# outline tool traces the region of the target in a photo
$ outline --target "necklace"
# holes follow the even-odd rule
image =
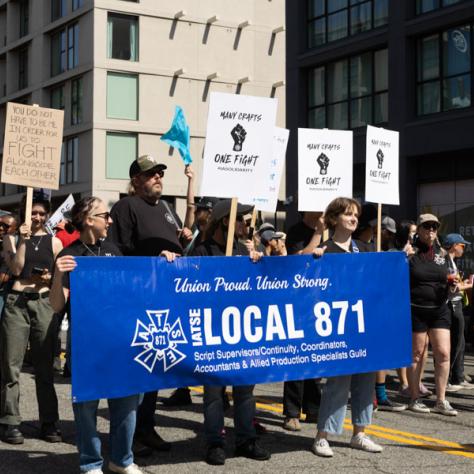
[[[39,249],[39,247],[44,236],[45,235],[41,235],[41,236],[38,242],[35,244],[30,240],[33,246],[35,251],[38,251]]]
[[[94,256],[100,256],[100,247],[98,248],[98,252],[97,254],[87,245],[83,242],[81,240],[82,245]]]

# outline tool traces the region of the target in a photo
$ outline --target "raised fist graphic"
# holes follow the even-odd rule
[[[238,124],[231,130],[231,135],[234,141],[233,151],[242,151],[242,147],[243,143],[245,140],[247,132],[245,130],[240,124]]]
[[[376,156],[377,156],[378,164],[378,169],[382,169],[383,167],[384,155],[381,149],[379,149]]]
[[[321,153],[317,159],[317,162],[320,167],[320,174],[322,175],[326,175],[330,160],[329,159],[324,153]]]

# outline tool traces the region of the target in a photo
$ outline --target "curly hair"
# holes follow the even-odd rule
[[[76,203],[74,205],[71,210],[71,222],[74,227],[79,231],[84,230],[84,221],[90,213],[96,206],[101,200],[96,197],[92,196],[83,198]]]

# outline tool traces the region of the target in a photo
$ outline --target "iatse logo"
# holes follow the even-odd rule
[[[163,366],[163,371],[166,372],[186,358],[186,355],[179,351],[177,347],[181,344],[187,344],[187,340],[183,331],[180,318],[176,318],[172,325],[169,321],[169,309],[164,310],[146,310],[148,319],[144,322],[138,318],[136,324],[135,333],[130,347],[138,347],[143,350],[133,359],[150,373],[154,370],[157,362],[162,362]]]

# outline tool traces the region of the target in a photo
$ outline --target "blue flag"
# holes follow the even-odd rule
[[[161,140],[179,151],[185,165],[188,165],[192,163],[192,158],[190,152],[190,130],[188,125],[187,125],[183,110],[180,106],[176,106],[175,115],[170,130],[161,137]]]
[[[77,258],[78,266],[71,274],[72,368],[72,392],[74,402],[118,397],[165,388],[199,385],[239,385],[277,382],[367,372],[405,366],[411,364],[411,328],[407,258],[402,252],[345,254],[328,254],[317,260],[311,256],[266,257],[254,265],[248,257],[183,257],[170,264],[158,257]]]

